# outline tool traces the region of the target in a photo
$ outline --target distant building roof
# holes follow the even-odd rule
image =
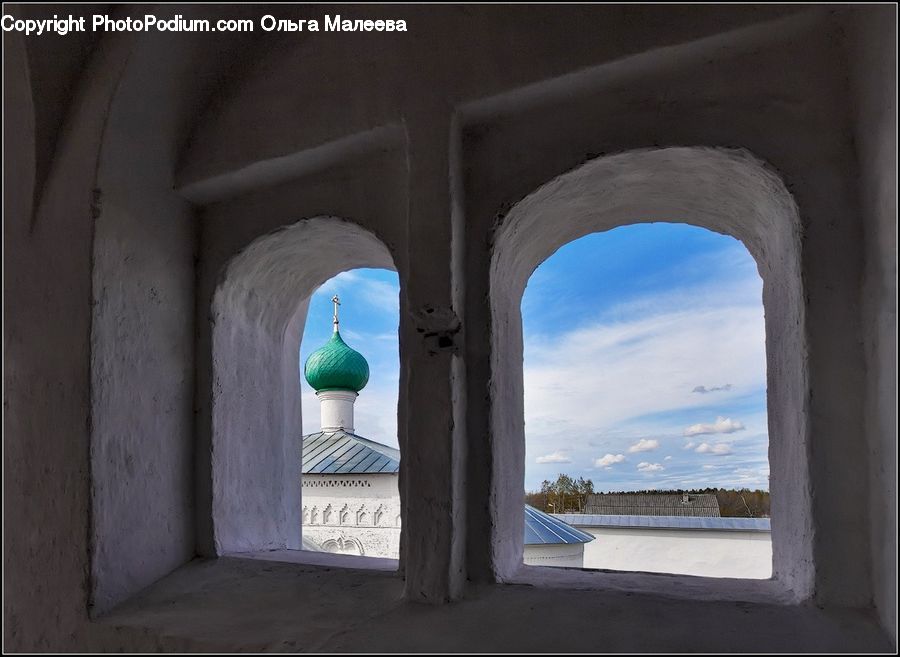
[[[555,517],[538,510],[530,505],[525,505],[524,545],[547,544],[563,544],[586,543],[592,541],[595,537],[590,534],[583,532]]]
[[[399,472],[400,456],[399,450],[367,439],[343,430],[312,433],[303,437],[301,474],[356,474],[395,473]]]
[[[610,493],[587,495],[585,513],[596,515],[665,516],[720,517],[717,497],[713,494],[641,494]]]
[[[695,517],[632,515],[555,514],[553,517],[574,525],[582,527],[633,527],[667,529],[684,529],[750,531],[771,532],[770,518],[708,517]]]
[[[342,430],[312,433],[303,437],[302,474],[395,474],[399,471],[400,457],[399,450]],[[584,543],[591,541],[594,537],[530,506],[525,505],[524,544],[561,544]],[[318,551],[318,546],[304,539],[303,549]]]

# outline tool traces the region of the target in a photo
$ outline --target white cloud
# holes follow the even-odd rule
[[[534,461],[538,464],[559,463],[571,463],[572,459],[557,451],[550,454],[537,457]]]
[[[731,446],[725,443],[718,443],[713,445],[703,442],[694,450],[698,453],[704,454],[707,453],[717,455],[727,455],[732,453]]]
[[[665,469],[664,466],[658,463],[641,462],[637,465],[637,469],[641,472],[647,473],[663,471]]]
[[[342,336],[351,346],[355,345],[365,350],[367,357],[372,358],[385,353],[396,352],[396,344],[398,341],[398,333],[394,332],[378,333],[371,333],[356,331],[352,329],[342,328],[341,330]],[[382,372],[373,372],[374,375],[378,376]]]
[[[608,469],[614,464],[623,462],[626,457],[622,454],[613,454],[607,453],[604,457],[594,460],[594,467],[602,467]]]
[[[384,281],[367,280],[362,288],[362,294],[364,299],[369,303],[382,311],[389,311],[399,314],[399,284],[395,285]]]
[[[359,271],[349,270],[338,274],[323,285],[317,293],[326,294],[329,299],[334,294],[340,294],[350,287],[353,291],[354,298],[361,300],[379,310],[399,314],[399,282],[395,283],[374,279]],[[392,337],[396,340],[396,334]]]
[[[340,286],[346,283],[356,283],[363,279],[363,277],[358,271],[348,270],[339,273],[327,281],[326,285]]]
[[[673,458],[670,454],[670,456],[663,457],[665,461],[671,460]]]
[[[690,441],[684,445],[682,449],[688,450],[692,449],[695,447],[696,443],[692,441]]]
[[[694,393],[706,394],[714,392],[723,391],[729,391],[733,388],[732,384],[726,384],[722,386],[716,386],[708,388],[702,385],[696,387],[691,391]]]
[[[701,423],[692,425],[686,428],[683,433],[684,436],[691,436],[715,434],[728,434],[745,429],[745,427],[741,422],[732,420],[731,418],[724,418],[719,416],[714,423]]]
[[[659,447],[659,441],[655,439],[640,439],[639,441],[628,448],[629,453],[652,451]]]
[[[607,433],[621,423],[642,416],[702,407],[707,404],[707,396],[691,393],[697,378],[729,381],[749,394],[766,388],[764,314],[759,302],[729,305],[727,299],[713,295],[714,304],[708,306],[709,299],[702,294],[692,300],[679,298],[684,305],[670,304],[666,297],[652,297],[638,314],[622,306],[589,325],[562,334],[529,332],[527,325],[524,374],[525,418],[529,440],[550,434],[564,424],[573,432],[595,435],[599,432]],[[742,294],[730,290],[738,300]]]
[[[768,489],[769,481],[769,470],[768,466],[751,468],[737,468],[731,473],[730,477],[734,486],[759,487]]]

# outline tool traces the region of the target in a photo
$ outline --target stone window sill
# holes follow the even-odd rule
[[[158,648],[235,651],[386,652],[427,651],[459,652],[666,651],[890,652],[890,645],[881,632],[871,610],[820,609],[812,605],[782,605],[758,602],[687,599],[635,591],[562,589],[537,583],[542,574],[523,567],[520,584],[470,586],[463,601],[437,606],[408,603],[402,600],[403,580],[395,573],[379,570],[285,562],[286,558],[300,559],[302,555],[270,555],[266,557],[198,559],[182,567],[95,622],[111,628],[133,630],[156,637]],[[647,575],[603,573],[607,581],[646,582]],[[671,580],[673,592],[680,580],[701,578],[653,576],[652,581]]]

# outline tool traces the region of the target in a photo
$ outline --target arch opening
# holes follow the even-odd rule
[[[583,236],[626,225],[658,222],[685,223],[738,238],[755,259],[762,279],[765,315],[770,483],[772,498],[773,579],[795,599],[807,599],[812,593],[812,527],[807,456],[808,442],[806,416],[808,393],[799,213],[792,198],[778,175],[746,151],[703,147],[682,147],[631,151],[591,161],[548,182],[514,206],[496,229],[490,271],[491,311],[491,347],[490,422],[493,463],[504,465],[501,473],[496,466],[492,476],[492,557],[495,576],[504,581],[522,572],[522,541],[521,500],[525,463],[523,344],[521,301],[528,280],[537,267],[562,246]]]
[[[303,549],[302,530],[301,454],[303,423],[299,382],[298,357],[311,296],[324,282],[345,271],[365,267],[397,271],[391,253],[379,237],[350,221],[333,217],[314,217],[291,224],[253,241],[229,262],[213,297],[210,316],[212,325],[211,458],[211,515],[214,546],[216,555],[281,550]],[[331,510],[328,517],[340,518],[340,511]],[[324,509],[315,509],[320,519]]]

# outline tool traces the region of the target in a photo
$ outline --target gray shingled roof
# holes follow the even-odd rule
[[[718,502],[714,494],[690,494],[686,503],[681,494],[639,494],[610,493],[587,495],[584,514],[601,515],[663,516],[720,517]]]
[[[302,474],[354,474],[395,473],[399,471],[400,451],[343,430],[311,433],[303,437],[302,465],[301,470]]]

